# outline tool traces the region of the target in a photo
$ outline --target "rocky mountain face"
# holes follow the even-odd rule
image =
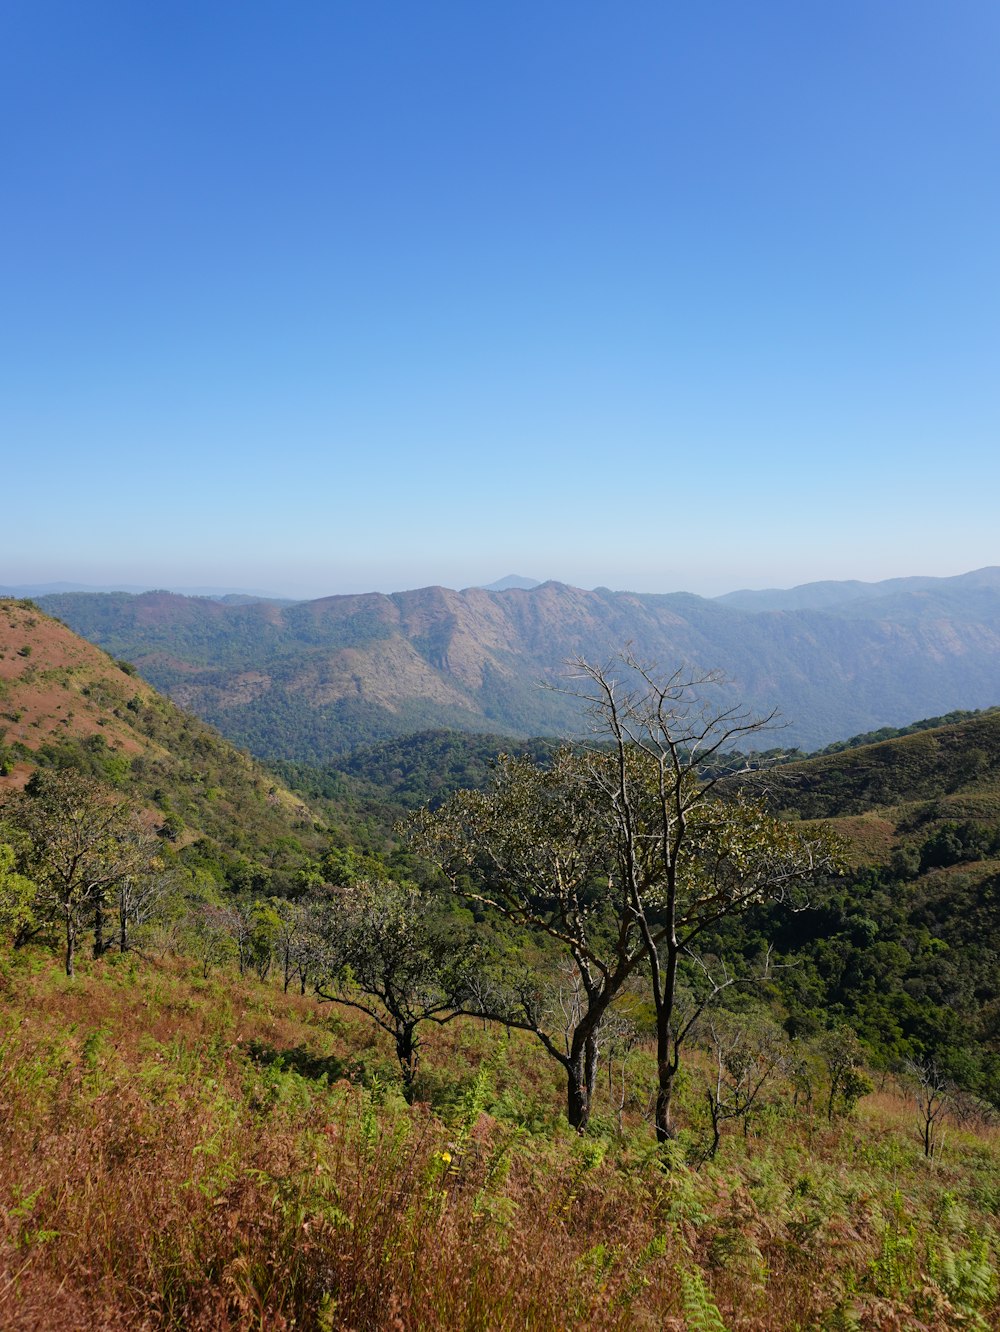
[[[322,761],[354,744],[438,726],[519,735],[582,732],[587,724],[578,701],[558,690],[574,657],[606,663],[625,645],[660,670],[721,671],[731,682],[724,697],[765,713],[777,707],[786,723],[779,742],[811,749],[860,731],[960,708],[988,707],[1000,701],[1000,569],[952,579],[895,580],[886,584],[819,584],[794,590],[788,605],[774,604],[779,594],[749,593],[713,600],[682,593],[659,595],[579,589],[551,581],[534,588],[452,590],[438,587],[398,593],[338,596],[290,605],[267,601],[237,604],[165,593],[51,596],[44,607],[106,650],[135,662],[143,676],[235,740],[266,756]]]

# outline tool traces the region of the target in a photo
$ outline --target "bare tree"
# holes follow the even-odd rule
[[[949,1107],[954,1089],[952,1082],[933,1059],[907,1059],[903,1068],[910,1082],[916,1105],[922,1121],[922,1138],[925,1157],[932,1158],[937,1150],[940,1124]]]
[[[225,964],[232,958],[236,949],[231,930],[231,924],[223,907],[213,902],[198,902],[189,912],[186,919],[185,939],[185,951],[192,954],[200,961],[203,975],[207,979],[213,967]]]
[[[750,1117],[768,1084],[788,1069],[790,1062],[790,1043],[785,1033],[771,1021],[758,1017],[746,1017],[720,1012],[705,1022],[703,1034],[712,1063],[712,1076],[705,1090],[713,1137],[706,1154],[708,1159],[714,1158],[720,1143],[722,1125],[728,1121],[742,1121],[744,1136],[748,1133]]]
[[[672,1137],[671,1100],[685,1031],[676,1011],[680,965],[710,928],[766,899],[806,904],[805,888],[837,866],[836,843],[827,831],[805,832],[770,816],[762,801],[737,790],[731,765],[719,762],[730,750],[774,724],[774,713],[761,717],[716,702],[722,678],[714,673],[699,676],[677,671],[664,681],[626,650],[615,669],[576,662],[577,697],[587,699],[597,735],[611,738],[614,764],[592,763],[592,778],[603,792],[611,815],[621,882],[630,912],[643,941],[650,970],[656,1015],[658,1087],[655,1121],[659,1139]]]
[[[236,951],[240,976],[244,976],[253,964],[255,953],[255,943],[258,920],[258,903],[251,898],[230,900],[222,904],[207,908],[205,913],[211,915],[215,924],[227,935]]]
[[[322,897],[314,896],[295,904],[299,926],[290,942],[288,957],[292,974],[298,982],[300,994],[304,996],[309,985],[329,973],[328,960],[329,956],[328,929],[326,918],[326,905]]]
[[[603,1031],[606,1050],[609,1101],[616,1114],[619,1136],[623,1133],[624,1112],[627,1101],[627,1073],[630,1056],[639,1043],[640,1034],[634,1022],[623,1012],[613,1009],[605,1020]]]
[[[568,1069],[568,1119],[578,1128],[586,1124],[594,1082],[602,1020],[619,992],[639,967],[649,968],[656,1019],[658,1083],[655,1130],[661,1140],[672,1136],[671,1099],[681,1048],[691,1023],[676,1005],[681,967],[713,925],[767,898],[806,903],[805,887],[837,866],[835,843],[830,834],[782,823],[769,815],[762,801],[737,790],[731,768],[722,787],[720,756],[772,723],[711,701],[719,677],[675,673],[664,682],[625,652],[614,669],[577,661],[567,691],[588,703],[597,745],[559,751],[544,771],[525,760],[501,759],[490,791],[459,793],[433,814],[424,810],[414,821],[418,846],[445,869],[457,891],[546,936],[569,953],[580,980],[581,1001],[567,1059],[550,1030],[525,1010],[521,1020]]]
[[[156,919],[161,911],[163,903],[174,886],[171,874],[161,869],[144,874],[130,874],[123,877],[116,887],[114,894],[114,907],[117,920],[117,933],[107,946],[117,946],[122,953],[136,949],[136,933]]]
[[[949,1109],[956,1122],[963,1127],[972,1127],[979,1130],[996,1128],[1000,1122],[1000,1116],[993,1105],[965,1089],[956,1086],[951,1089]]]

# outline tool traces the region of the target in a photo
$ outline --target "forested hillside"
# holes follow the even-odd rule
[[[864,743],[865,736],[841,743],[834,752],[753,770],[744,779],[787,819],[826,819],[844,840],[849,864],[847,875],[803,912],[770,905],[726,925],[711,947],[721,955],[751,960],[770,946],[787,970],[776,969],[770,986],[791,1030],[816,1032],[835,1015],[862,1031],[871,1053],[887,1063],[920,1054],[935,1057],[1000,1104],[1000,1037],[994,1025],[1000,999],[1000,958],[993,942],[1000,932],[1000,709],[950,722],[940,718],[914,724],[895,739]],[[360,749],[337,765],[322,769],[281,764],[284,777],[352,826],[374,847],[385,847],[398,820],[424,801],[436,805],[463,786],[486,788],[494,776],[497,754],[504,748],[517,755],[523,747],[488,737],[432,732]],[[536,762],[550,762],[554,743],[537,741],[525,747]]]
[[[630,726],[645,725],[644,754],[606,728],[587,744],[523,743],[439,731],[359,749],[335,766],[282,765],[301,798],[114,661],[26,603],[0,603],[0,692],[5,724],[0,822],[0,995],[0,1140],[3,1144],[0,1313],[5,1326],[206,1327],[381,1328],[390,1304],[401,1327],[504,1326],[613,1328],[702,1326],[757,1331],[811,1326],[990,1327],[998,1314],[994,1219],[1000,1191],[999,1103],[1000,710],[782,766],[739,765],[721,744],[757,734],[754,722],[703,713],[671,685],[648,685],[667,713],[626,701]],[[656,796],[657,753],[670,761],[684,822],[667,828]],[[61,867],[60,848],[83,831],[83,876]]]

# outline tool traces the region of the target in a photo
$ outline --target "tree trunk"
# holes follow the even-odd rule
[[[578,1056],[567,1061],[567,1117],[570,1127],[582,1133],[586,1129],[589,1119],[591,1103],[584,1057]]]
[[[102,892],[97,892],[94,901],[94,936],[93,955],[95,959],[101,957],[107,948],[104,936],[104,897]]]
[[[721,1140],[720,1115],[720,1109],[717,1101],[712,1092],[708,1091],[707,1098],[713,1133],[713,1140],[706,1154],[708,1160],[714,1160]]]
[[[75,973],[74,963],[76,938],[76,923],[70,910],[66,911],[66,942],[65,969],[67,977],[74,977]]]
[[[658,1087],[655,1110],[655,1130],[657,1141],[661,1143],[671,1140],[675,1135],[671,1114],[673,1083],[678,1067],[678,1051],[673,1039],[671,1024],[675,1001],[678,957],[679,953],[675,939],[668,942],[662,994],[657,995],[657,1055]]]
[[[595,1029],[587,1039],[585,1045],[585,1069],[588,1103],[593,1103],[599,1067],[599,1057],[600,1051],[599,1047],[598,1034],[599,1029]]]
[[[406,1025],[396,1031],[396,1051],[402,1074],[404,1098],[411,1103],[419,1058],[414,1026],[410,1025]]]
[[[567,1055],[557,1055],[567,1070],[567,1118],[570,1126],[580,1132],[585,1130],[589,1121],[599,1067],[599,1028],[606,1004],[599,1010],[591,1009],[574,1031]]]
[[[661,1143],[673,1140],[675,1133],[672,1122],[671,1109],[673,1071],[665,1078],[661,1075],[656,1101],[655,1114],[655,1127],[657,1141]]]
[[[588,1027],[581,1024],[574,1034],[570,1053],[566,1061],[567,1075],[567,1116],[570,1126],[580,1132],[585,1130],[589,1121],[599,1068],[599,1034],[600,1018]]]

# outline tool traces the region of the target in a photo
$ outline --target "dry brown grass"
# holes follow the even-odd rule
[[[126,964],[68,982],[47,962],[21,957],[3,973],[4,1018],[0,1070],[0,1326],[12,1329],[435,1329],[684,1328],[716,1307],[731,1330],[831,1327],[989,1327],[998,1309],[970,1253],[1000,1195],[1000,1151],[994,1131],[956,1130],[939,1164],[920,1158],[911,1107],[888,1089],[870,1100],[858,1122],[816,1127],[811,1150],[802,1119],[776,1117],[759,1137],[728,1138],[718,1161],[698,1172],[664,1161],[640,1123],[622,1139],[579,1139],[555,1127],[558,1085],[526,1042],[505,1046],[473,1024],[446,1029],[427,1046],[426,1103],[406,1107],[388,1079],[386,1052],[366,1027],[246,979],[193,980],[178,963],[136,971]],[[937,1223],[937,1249],[923,1241]],[[548,1113],[548,1127],[524,1127]]]

